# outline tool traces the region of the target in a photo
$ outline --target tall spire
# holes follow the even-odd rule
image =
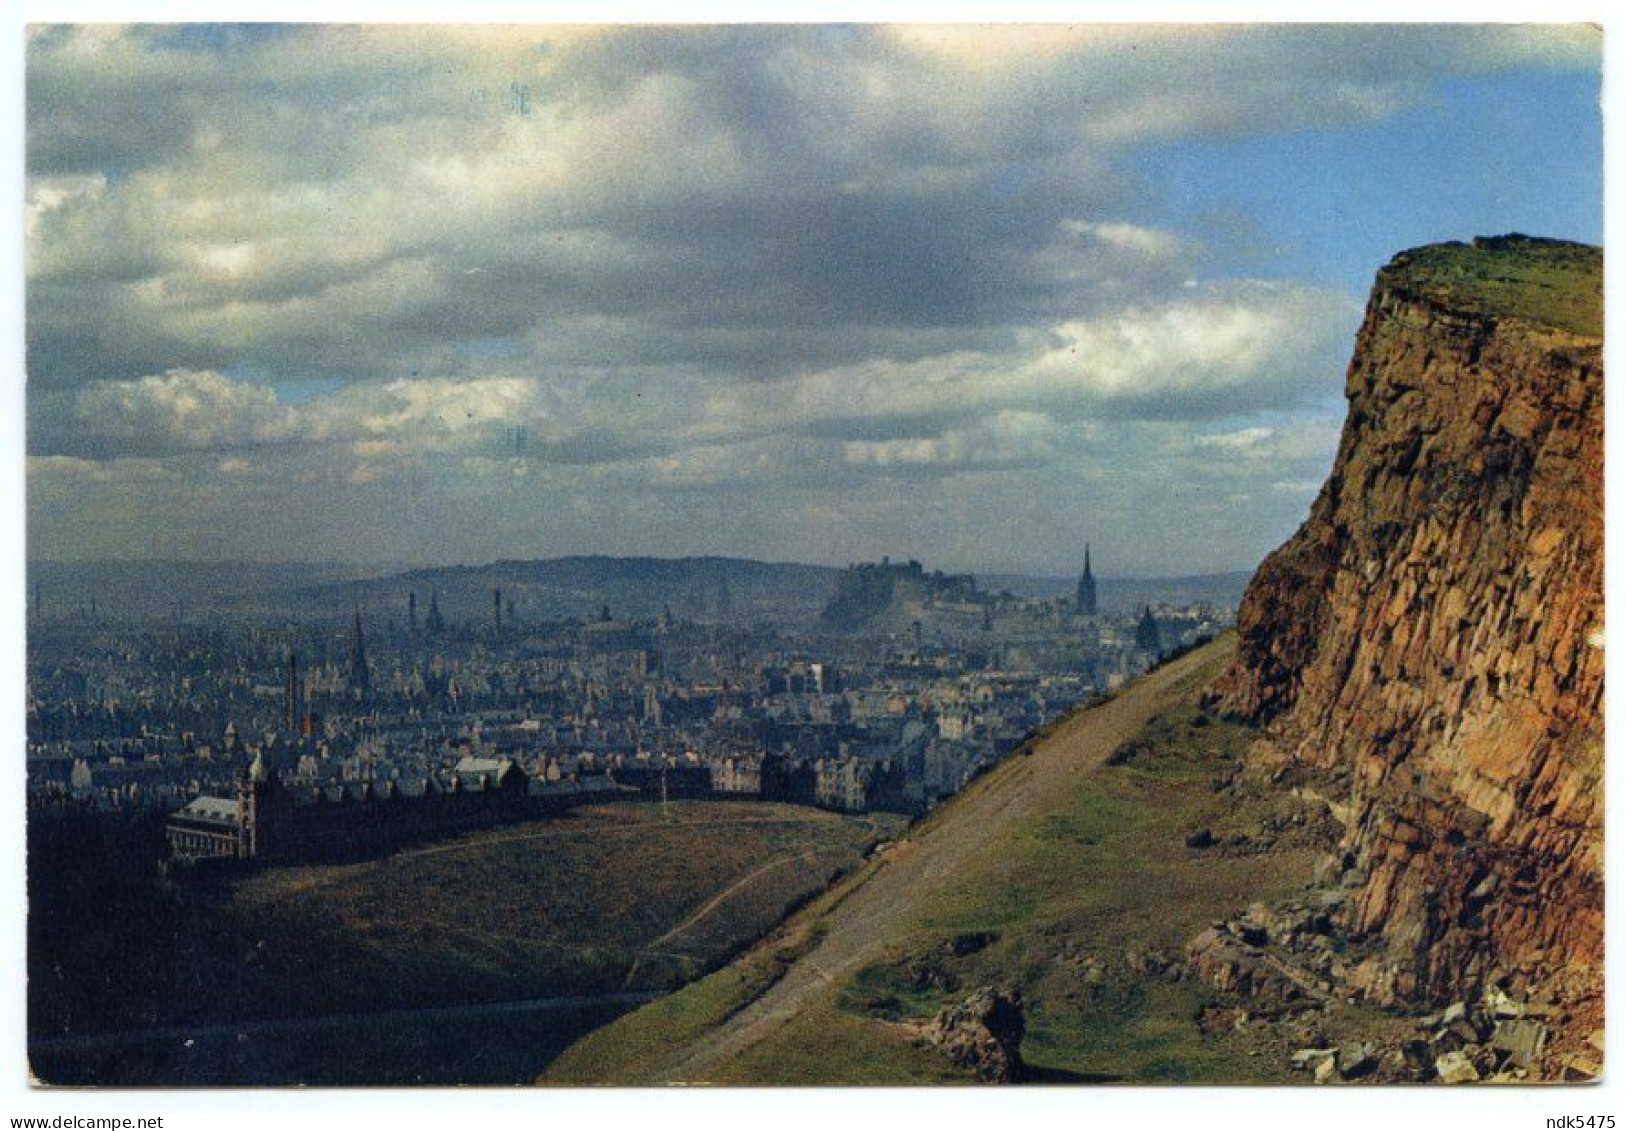
[[[1084,569],[1077,585],[1077,605],[1080,615],[1093,616],[1098,614],[1097,588],[1092,569],[1090,545],[1086,542]]]

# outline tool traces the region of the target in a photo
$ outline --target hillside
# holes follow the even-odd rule
[[[1182,946],[1211,921],[1248,900],[1301,890],[1331,840],[1323,806],[1251,787],[1232,780],[1252,731],[1216,720],[1194,706],[1201,690],[1227,663],[1234,642],[1225,638],[1145,676],[1107,704],[1072,715],[1026,754],[1013,756],[948,803],[862,871],[817,901],[734,965],[619,1020],[576,1044],[549,1069],[543,1083],[852,1083],[972,1081],[978,1075],[932,1043],[928,1032],[938,1012],[984,986],[1020,990],[1025,1027],[1023,1079],[1039,1081],[1289,1080],[1294,1018],[1260,1022],[1248,1041],[1234,1041],[1235,1002],[1185,973]],[[1392,1020],[1352,1014],[1343,1023],[1380,1029]]]
[[[330,563],[290,563],[147,561],[55,562],[35,559],[27,563],[29,620],[88,620],[92,607],[99,622],[173,621],[179,618],[195,623],[199,617],[219,615],[262,604],[275,605],[291,589],[334,584],[372,575],[376,569]]]

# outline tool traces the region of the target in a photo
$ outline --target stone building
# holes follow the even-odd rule
[[[166,824],[166,835],[174,858],[193,860],[229,858],[244,861],[285,862],[352,857],[386,844],[447,833],[526,816],[534,811],[526,774],[509,759],[465,757],[451,770],[410,782],[369,780],[306,786],[285,785],[262,751],[239,777],[235,799],[200,796],[173,814]]]

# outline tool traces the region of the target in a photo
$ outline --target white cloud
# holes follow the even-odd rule
[[[1185,241],[1174,232],[1123,222],[1093,222],[1069,218],[1061,223],[1061,230],[1070,235],[1088,237],[1110,246],[1149,257],[1158,258],[1168,257],[1184,249]]]
[[[1187,289],[1156,303],[1145,303],[1024,333],[1007,353],[961,352],[901,363],[884,359],[804,374],[778,385],[719,388],[708,404],[710,432],[723,435],[774,426],[803,429],[864,422],[988,414],[1015,409],[1042,410],[1058,417],[1209,415],[1294,402],[1309,395],[1310,382],[1336,366],[1359,309],[1342,295],[1296,284],[1248,283]]]
[[[968,428],[951,429],[938,436],[875,441],[848,441],[843,444],[843,457],[848,464],[879,468],[927,467],[940,469],[1011,466],[1048,461],[1055,453],[1057,430],[1055,423],[1042,413],[1006,409]]]
[[[106,382],[80,390],[76,399],[77,417],[97,435],[113,442],[124,440],[135,446],[150,446],[162,449],[206,449],[228,444],[251,444],[283,441],[292,435],[294,418],[270,387],[234,381],[216,372],[175,369],[166,373],[123,382]]]

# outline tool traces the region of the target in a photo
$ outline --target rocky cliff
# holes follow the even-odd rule
[[[1261,566],[1240,608],[1238,655],[1213,692],[1223,709],[1264,725],[1270,737],[1252,756],[1335,794],[1346,825],[1340,867],[1353,891],[1340,912],[1345,931],[1380,945],[1349,978],[1351,991],[1382,1004],[1475,997],[1491,983],[1528,996],[1600,1008],[1603,949],[1603,485],[1602,252],[1592,247],[1511,236],[1421,248],[1397,256],[1378,276],[1347,376],[1348,416],[1334,468],[1303,527]]]

